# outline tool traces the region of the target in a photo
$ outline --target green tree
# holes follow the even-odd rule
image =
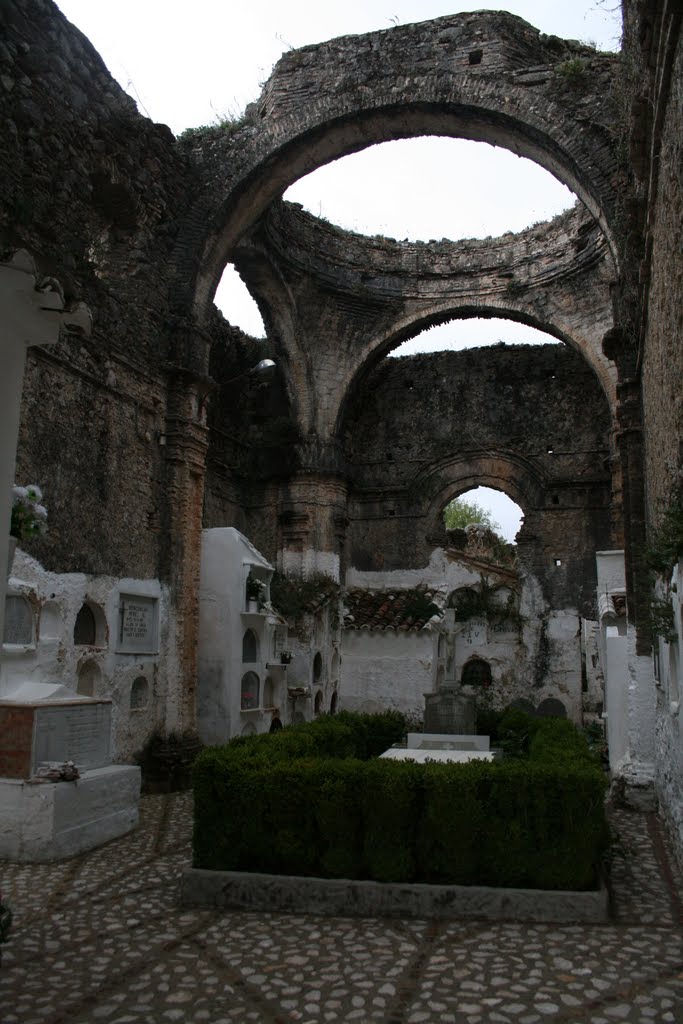
[[[448,503],[444,510],[444,522],[447,529],[465,528],[469,524],[475,523],[484,525],[499,535],[501,528],[500,524],[494,520],[490,511],[483,508],[474,501],[469,502],[461,498],[455,498]]]

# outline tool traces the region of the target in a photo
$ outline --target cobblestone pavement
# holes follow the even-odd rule
[[[178,876],[190,858],[191,796],[179,794],[143,798],[140,826],[134,833],[85,855],[50,865],[19,865],[0,861],[0,885],[13,901],[16,921],[0,967],[0,1023],[12,1024],[145,1024],[249,1022],[319,1024],[350,1021],[407,1024],[436,1021],[450,1024],[535,1024],[539,1022],[683,1024],[683,888],[656,817],[621,811],[614,816],[615,846],[612,870],[613,920],[605,926],[570,926],[499,923],[367,920],[182,909],[178,904]]]

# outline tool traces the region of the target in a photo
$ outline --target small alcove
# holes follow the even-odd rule
[[[101,607],[92,601],[85,600],[77,614],[74,625],[73,636],[74,646],[87,646],[102,647],[106,646],[106,637],[107,633],[105,616]]]

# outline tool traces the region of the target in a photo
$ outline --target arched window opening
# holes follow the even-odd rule
[[[317,716],[321,714],[323,706],[323,695],[322,690],[317,690],[315,695],[314,704],[314,714]]]
[[[463,667],[461,679],[462,686],[469,686],[487,689],[491,686],[492,680],[490,664],[483,659],[477,658],[472,658]]]
[[[321,680],[322,674],[322,666],[323,668],[322,656],[320,652],[316,652],[313,663],[313,677],[315,683]]]
[[[259,707],[259,697],[260,681],[258,675],[253,672],[248,672],[242,677],[241,684],[241,710],[250,710]]]
[[[214,300],[216,306],[221,311],[232,326],[238,327],[247,334],[255,338],[265,338],[266,330],[258,306],[233,264],[227,264],[225,268],[217,289]]]
[[[514,544],[523,519],[523,510],[507,494],[493,488],[480,486],[469,490],[448,502],[444,509],[444,525],[451,530],[465,530],[467,535],[466,547],[491,548],[490,555],[505,560],[505,544]],[[475,530],[476,526],[484,527],[490,534]],[[499,541],[497,546],[495,538]]]
[[[247,629],[244,634],[242,644],[242,663],[254,663],[258,661],[258,640],[256,635],[253,630]]]
[[[335,714],[337,710],[338,704],[338,694],[336,689],[331,696],[330,707],[330,714]]]

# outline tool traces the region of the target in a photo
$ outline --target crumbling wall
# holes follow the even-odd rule
[[[643,429],[643,469],[647,534],[641,536],[640,547],[651,540],[667,506],[680,495],[683,482],[683,348],[681,341],[683,326],[683,82],[683,10],[675,0],[625,0],[625,57],[631,91],[629,151],[631,180],[629,234],[624,240],[623,276],[620,297],[623,320],[639,358]],[[675,838],[679,859],[683,859],[683,780],[681,776],[683,729],[679,716],[678,676],[681,640],[669,642],[647,635],[640,637],[640,659],[646,695],[652,703],[656,693],[656,720],[654,742],[655,787],[661,810]],[[673,621],[680,634],[680,581],[668,596],[674,607]],[[658,681],[648,652],[651,639],[658,657]],[[643,576],[642,592],[646,612],[650,595],[647,577]]]
[[[609,469],[610,418],[606,400],[594,375],[579,356],[561,345],[497,347],[386,359],[369,375],[355,395],[344,426],[345,451],[351,483],[349,564],[361,570],[409,568],[427,564],[430,552],[447,541],[439,515],[450,498],[483,482],[511,493],[505,474],[511,461],[520,467],[512,497],[523,507],[526,522],[520,536],[520,557],[542,584],[547,601],[555,608],[574,607],[586,614],[593,610],[595,579],[592,551],[609,545],[610,474]],[[485,458],[491,479],[476,479],[475,465]]]
[[[138,115],[134,102],[120,89],[87,39],[47,0],[7,0],[0,7],[0,119],[3,144],[0,148],[0,249],[23,247],[30,251],[41,272],[58,280],[68,300],[85,300],[95,321],[91,339],[66,339],[50,351],[30,350],[26,370],[17,478],[41,483],[50,512],[50,535],[33,549],[49,570],[159,575],[164,482],[163,431],[166,400],[165,364],[175,359],[175,332],[169,304],[167,261],[174,245],[177,220],[188,191],[189,164],[179,156],[171,130]]]

